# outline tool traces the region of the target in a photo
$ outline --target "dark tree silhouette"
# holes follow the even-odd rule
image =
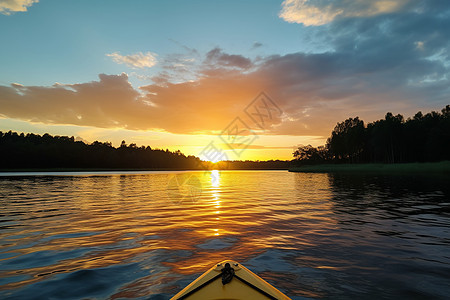
[[[355,162],[359,160],[361,154],[364,149],[365,141],[365,131],[364,122],[357,117],[355,118],[350,118],[341,123],[338,123],[334,129],[331,136],[327,141],[327,147],[332,157],[342,160],[348,160]]]
[[[364,122],[357,117],[348,119],[343,122],[337,124],[327,141],[326,147],[323,154],[320,149],[309,146],[300,147],[294,154],[295,161],[302,164],[323,162],[350,163],[395,163],[418,162],[433,162],[450,160],[450,105],[448,105],[439,112],[433,111],[424,115],[420,112],[416,113],[413,118],[409,118],[405,121],[404,117],[399,114],[394,116],[389,111],[384,118],[364,126]],[[321,152],[320,157],[316,154]]]
[[[116,148],[109,142],[102,142],[96,141],[90,144],[79,141],[75,141],[74,137],[60,136],[52,136],[46,133],[42,136],[33,134],[20,134],[10,131],[5,133],[0,132],[0,170],[17,169],[62,169],[66,168],[73,169],[177,169],[194,170],[218,168],[223,169],[288,169],[290,161],[273,160],[265,161],[230,161],[215,163],[201,161],[198,157],[185,155],[179,150],[172,152],[168,150],[153,149],[149,146],[138,147],[135,143],[128,144],[123,140],[120,146]]]
[[[0,165],[0,169],[41,169],[64,168],[80,168],[107,169],[111,168],[128,169],[200,169],[204,167],[200,159],[193,156],[187,156],[178,151],[172,152],[167,150],[153,149],[149,146],[145,147],[139,147],[135,144],[127,145],[124,140],[118,148],[113,147],[111,143],[107,142],[103,143],[98,141],[89,144],[79,141],[75,141],[74,137],[60,136],[52,136],[46,133],[42,136],[33,134],[20,134],[10,131],[5,133],[0,132],[0,157],[2,157]]]
[[[294,157],[297,161],[301,161],[306,164],[312,164],[316,163],[321,162],[328,159],[329,152],[327,150],[324,146],[320,146],[316,148],[310,145],[305,145],[307,146],[301,146],[293,153]]]

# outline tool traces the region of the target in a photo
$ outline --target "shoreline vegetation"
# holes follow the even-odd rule
[[[443,162],[420,163],[409,163],[387,164],[378,163],[360,164],[328,164],[306,165],[289,168],[289,172],[321,173],[332,173],[336,172],[342,173],[346,172],[351,173],[379,173],[402,174],[411,173],[415,174],[422,173],[450,173],[450,161],[441,161]]]
[[[419,111],[411,118],[406,119],[400,114],[394,116],[389,111],[384,118],[367,124],[357,117],[348,119],[337,124],[333,130],[325,145],[316,147],[310,145],[300,146],[293,154],[295,158],[290,171],[321,172],[354,171],[369,172],[424,172],[445,171],[449,170],[450,152],[450,105],[448,105],[439,112],[433,111],[424,115]]]
[[[246,170],[273,170],[288,171],[290,161],[272,161],[280,165],[279,167],[266,167],[263,165],[252,167],[248,166],[248,162],[254,165],[265,162],[253,161],[230,161],[225,167],[222,163],[219,168],[218,163],[211,163],[209,167],[200,169],[200,168],[192,169],[194,168],[122,168],[0,168],[0,173],[11,173],[34,172],[105,172],[141,172],[164,171],[208,171],[217,170],[221,171]],[[236,162],[235,166],[232,165]]]
[[[67,172],[112,171],[175,171],[198,170],[211,170],[215,169],[226,170],[288,170],[292,161],[287,160],[249,161],[223,161],[215,163],[200,160],[200,158],[191,155],[187,156],[180,151],[172,151],[153,148],[149,146],[138,146],[134,144],[127,145],[124,140],[119,147],[113,147],[110,142],[102,142],[96,141],[90,144],[77,140],[73,137],[63,136],[39,135],[31,133],[26,134],[9,131],[4,133],[0,132],[0,172]]]

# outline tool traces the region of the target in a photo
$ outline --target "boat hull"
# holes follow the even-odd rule
[[[291,299],[274,287],[236,261],[226,260],[214,266],[173,297],[172,300],[181,300],[185,299],[189,300],[204,299],[219,300],[230,299]],[[222,277],[230,277],[223,275],[225,267],[228,263],[232,270],[233,275],[230,281],[224,284]]]

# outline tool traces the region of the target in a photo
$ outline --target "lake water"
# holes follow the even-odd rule
[[[291,173],[284,171],[214,171],[210,172],[187,172],[63,173],[3,174],[0,178],[0,299],[167,299],[217,262],[226,259],[237,260],[294,299],[315,298],[354,299],[448,299],[450,291],[450,177],[442,175],[414,176],[347,175]]]

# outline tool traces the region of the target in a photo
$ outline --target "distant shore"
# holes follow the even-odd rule
[[[208,169],[207,171],[217,170],[221,171],[232,170],[238,171],[239,170],[245,171],[254,170],[256,171],[285,170],[292,172],[325,173],[334,172],[352,172],[375,173],[406,173],[411,172],[415,173],[426,172],[433,172],[450,173],[450,161],[442,161],[444,162],[422,163],[380,164],[329,164],[307,165],[297,167],[285,168],[222,168],[224,169],[216,168]],[[132,172],[165,171],[206,171],[202,169],[164,168],[26,168],[20,169],[0,169],[0,173],[5,173],[16,172],[20,173],[25,172],[122,172]]]
[[[34,169],[30,168],[25,168],[21,169],[0,169],[0,173],[11,173],[18,172],[16,173],[35,172],[122,172],[134,172],[163,171],[210,171],[214,170],[225,171],[229,170],[232,171],[236,171],[240,170],[245,171],[253,170],[258,171],[262,171],[266,170],[268,171],[283,170],[287,171],[289,168],[244,168],[240,169],[238,168],[214,169],[216,168],[208,169],[194,169],[172,168],[151,168],[153,169],[145,168],[38,168]]]
[[[330,164],[308,165],[290,168],[288,172],[307,172],[314,173],[349,172],[376,173],[407,173],[411,172],[418,173],[437,172],[450,173],[450,161],[441,161],[443,162],[423,163],[412,163],[390,164]]]
[[[130,171],[192,171],[187,169],[157,168],[150,169],[148,168],[23,168],[17,169],[0,169],[0,173],[5,172],[63,172],[112,172],[125,171],[123,172]],[[194,171],[196,170],[191,170]]]

